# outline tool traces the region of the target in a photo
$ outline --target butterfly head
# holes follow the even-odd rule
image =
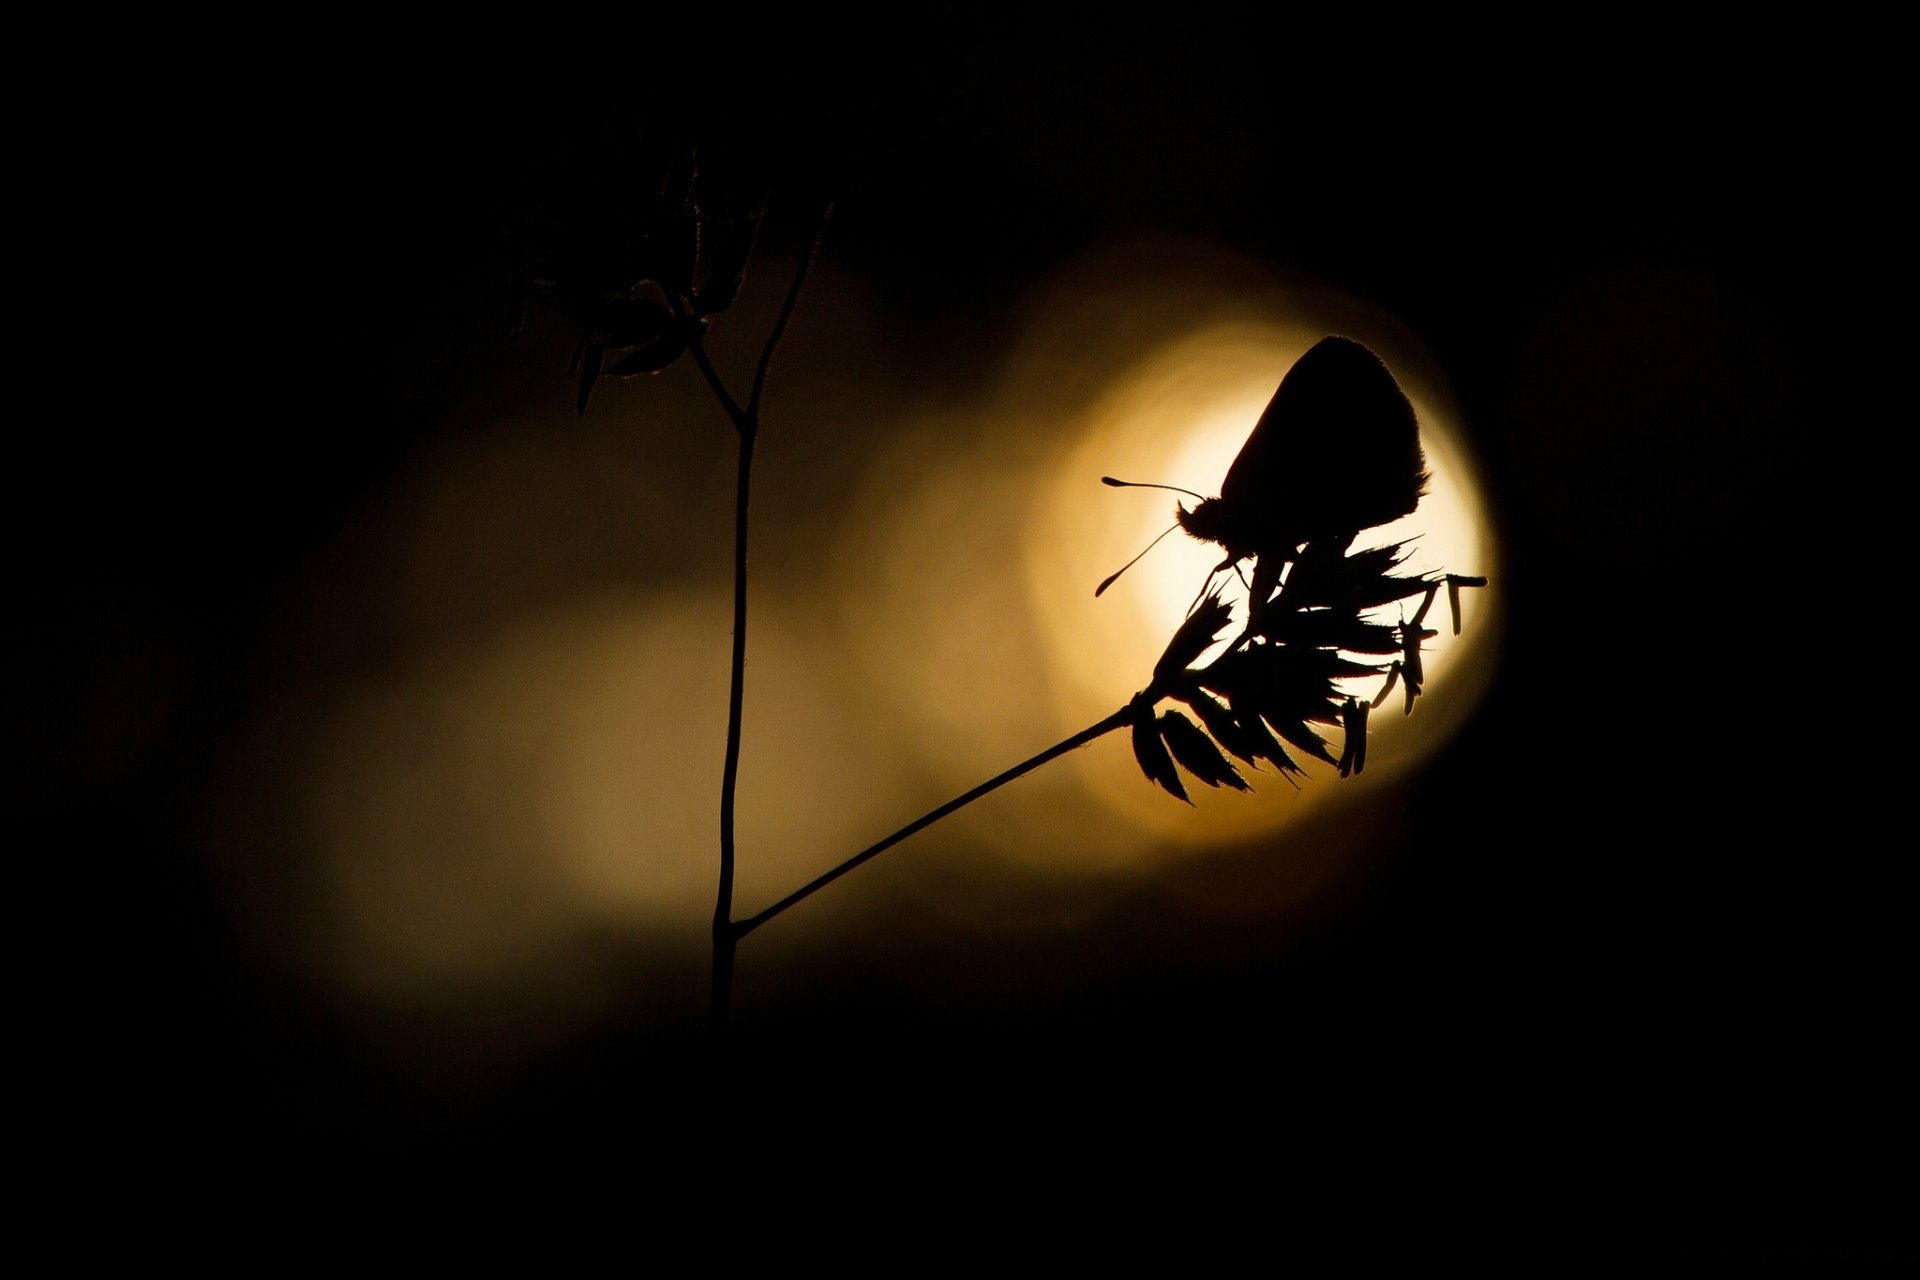
[[[1225,543],[1227,534],[1224,504],[1217,498],[1207,498],[1199,501],[1190,509],[1183,504],[1176,504],[1176,518],[1179,525],[1185,532],[1199,540]]]
[[[1232,560],[1248,559],[1269,551],[1283,555],[1292,548],[1268,547],[1258,527],[1249,527],[1248,514],[1221,498],[1201,499],[1190,509],[1182,505],[1176,507],[1176,518],[1180,528],[1198,540],[1220,544]]]

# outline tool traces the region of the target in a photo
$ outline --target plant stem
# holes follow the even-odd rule
[[[758,423],[749,415],[740,428],[736,502],[734,598],[728,721],[721,798],[720,831],[720,872],[712,927],[713,957],[710,993],[710,1028],[716,1036],[724,1032],[729,1013],[734,952],[738,935],[731,926],[732,899],[735,874],[735,803],[742,732],[747,605],[748,518],[752,455]]]
[[[710,993],[710,1030],[716,1039],[723,1035],[729,1018],[735,951],[740,933],[731,922],[735,864],[735,809],[742,735],[747,608],[748,520],[753,449],[760,424],[760,406],[772,360],[793,314],[813,260],[818,253],[833,206],[830,201],[821,208],[813,236],[789,286],[780,311],[757,362],[751,393],[744,410],[728,391],[700,341],[689,344],[699,367],[738,432],[740,446],[736,492],[733,620],[728,723],[721,795],[720,836],[720,869],[712,928],[713,948]],[[684,316],[678,299],[670,299],[676,313]]]
[[[779,314],[761,353],[746,408],[747,416],[757,428],[761,401],[773,357],[793,314],[811,266],[819,252],[827,223],[833,211],[833,203],[829,201],[822,206],[809,247],[799,264]]]
[[[856,868],[933,823],[1048,762],[1129,723],[1134,713],[1129,705],[935,809],[848,859],[771,906],[733,927],[734,939],[742,937]]]
[[[696,363],[722,407],[739,432],[748,434],[758,426],[734,400],[712,363],[702,340],[696,339],[688,345]],[[685,321],[686,315],[678,299],[669,298],[677,317]]]

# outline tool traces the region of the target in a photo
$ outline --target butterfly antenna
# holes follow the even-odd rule
[[[1149,552],[1163,539],[1180,526],[1176,524],[1156,537],[1142,552],[1137,555],[1119,570],[1115,572],[1100,583],[1094,594],[1097,599],[1115,581]]]
[[[1175,486],[1140,482],[1128,482],[1108,476],[1102,476],[1101,483],[1110,487],[1144,487],[1160,489],[1182,493],[1194,498],[1198,501],[1205,501],[1204,496],[1189,490]]]

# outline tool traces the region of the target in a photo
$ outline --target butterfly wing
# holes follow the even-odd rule
[[[1325,337],[1289,369],[1223,482],[1220,499],[1237,544],[1252,553],[1288,551],[1308,540],[1347,535],[1406,515],[1416,508],[1427,479],[1414,410],[1384,364],[1366,346],[1342,337]]]

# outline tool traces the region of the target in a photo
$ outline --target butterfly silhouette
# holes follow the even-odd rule
[[[1179,526],[1195,538],[1222,544],[1232,562],[1263,556],[1290,559],[1302,543],[1346,535],[1395,520],[1414,511],[1428,482],[1414,410],[1383,362],[1365,346],[1344,337],[1325,337],[1289,369],[1223,481],[1220,496],[1178,511]]]
[[[1263,603],[1278,584],[1280,571],[1310,542],[1346,546],[1361,530],[1390,522],[1415,511],[1428,479],[1414,409],[1383,362],[1363,344],[1333,335],[1318,342],[1289,369],[1226,475],[1219,496],[1176,508],[1177,526],[1198,540],[1219,543],[1227,553],[1216,574],[1250,558],[1255,561],[1254,598]],[[1129,483],[1102,477],[1111,486]]]

